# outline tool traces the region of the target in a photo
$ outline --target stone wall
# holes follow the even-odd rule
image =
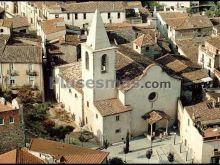
[[[10,111],[2,112],[0,113],[0,117],[3,117],[4,119],[4,125],[0,125],[0,140],[1,138],[0,145],[0,154],[14,149],[20,147],[24,147],[25,145],[25,137],[24,132],[22,128],[20,123],[19,110],[12,110]],[[9,118],[10,116],[14,118],[14,123],[9,123]]]

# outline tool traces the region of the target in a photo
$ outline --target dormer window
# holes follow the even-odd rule
[[[101,70],[103,73],[106,72],[107,69],[106,64],[107,60],[107,56],[108,55],[104,54],[101,59]]]

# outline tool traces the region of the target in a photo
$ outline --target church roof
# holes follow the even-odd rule
[[[73,62],[69,64],[59,66],[58,68],[60,69],[59,76],[63,78],[64,80],[78,91],[81,93],[82,93],[82,86],[76,82],[82,79],[82,78],[81,61],[76,61],[78,62]]]
[[[111,47],[107,34],[105,30],[104,24],[100,14],[98,10],[96,10],[90,27],[89,30],[89,34],[87,38],[86,44],[89,46],[91,46],[93,50],[97,50],[106,48],[110,48]]]
[[[130,106],[124,106],[119,99],[115,98],[111,99],[110,99],[95,101],[94,103],[97,109],[103,117],[112,115],[120,113],[127,112],[132,110]]]

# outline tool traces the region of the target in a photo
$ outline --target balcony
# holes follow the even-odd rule
[[[37,72],[32,70],[27,70],[26,73],[27,75],[32,76],[37,76]]]
[[[11,76],[18,76],[18,72],[15,70],[7,70],[7,74]]]

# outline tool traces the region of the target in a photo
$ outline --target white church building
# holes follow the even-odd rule
[[[81,45],[81,61],[55,67],[54,72],[54,76],[57,80],[54,86],[57,101],[62,102],[65,106],[66,110],[74,114],[76,124],[83,123],[85,128],[92,132],[98,137],[100,141],[107,140],[111,143],[120,142],[126,137],[126,133],[128,130],[133,137],[149,132],[151,136],[158,127],[165,127],[172,125],[176,119],[177,111],[177,101],[180,96],[181,82],[180,80],[168,74],[157,64],[153,61],[147,58],[142,59],[144,56],[136,52],[131,48],[124,44],[118,48],[111,46],[100,14],[97,9],[91,24],[88,36],[87,41]],[[169,88],[164,86],[157,87],[159,83],[161,85],[169,83]],[[79,80],[83,85],[78,85]],[[91,81],[96,83],[91,85]],[[148,82],[148,87],[146,87],[146,82]],[[153,86],[149,87],[150,83]]]

